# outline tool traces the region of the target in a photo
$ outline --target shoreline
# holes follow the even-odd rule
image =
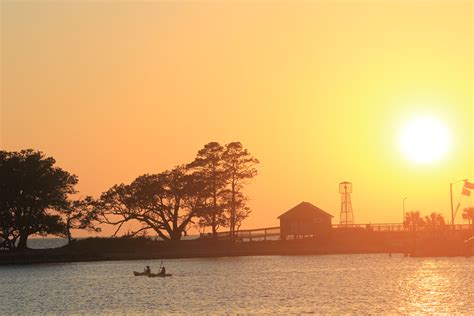
[[[132,255],[126,254],[109,254],[88,256],[83,254],[70,255],[66,254],[59,254],[50,256],[50,252],[46,258],[44,254],[38,254],[28,251],[27,252],[10,256],[7,259],[0,254],[0,266],[19,265],[42,264],[67,263],[84,262],[117,261],[151,260],[168,259],[183,259],[206,258],[244,257],[255,256],[309,256],[332,255],[348,255],[369,254],[390,254],[385,252],[300,252],[266,253],[229,253],[193,255],[159,255],[161,254],[154,255],[136,254]],[[389,253],[402,255],[404,253],[395,252]]]
[[[445,236],[427,237],[381,233],[372,233],[367,235],[353,234],[338,236],[331,235],[324,238],[314,238],[291,240],[258,241],[244,242],[232,242],[228,240],[210,240],[156,241],[145,237],[129,238],[87,238],[59,248],[33,249],[0,252],[0,265],[10,265],[104,261],[130,260],[167,259],[194,258],[209,258],[247,256],[266,256],[270,255],[283,256],[349,254],[400,254],[413,257],[439,257],[472,256],[474,252],[474,245],[462,244],[462,237]]]

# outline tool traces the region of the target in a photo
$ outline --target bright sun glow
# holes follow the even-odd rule
[[[413,119],[406,124],[401,132],[400,139],[400,143],[402,151],[408,159],[417,163],[431,163],[439,161],[448,151],[450,143],[450,137],[449,132],[445,126],[437,119],[430,117],[418,117]]]

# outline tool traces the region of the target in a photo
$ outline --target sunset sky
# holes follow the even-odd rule
[[[253,212],[242,228],[254,228],[278,225],[277,216],[302,201],[309,201],[334,215],[333,223],[339,223],[340,198],[337,183],[350,180],[355,188],[352,198],[355,223],[402,222],[402,198],[407,197],[407,210],[420,210],[423,215],[436,211],[450,219],[449,182],[466,178],[474,181],[473,40],[473,1],[417,1],[352,1],[309,1],[122,1],[1,1],[1,121],[0,148],[8,150],[35,148],[56,158],[59,166],[78,175],[80,194],[97,196],[114,184],[131,181],[138,175],[163,171],[178,164],[190,162],[205,143],[240,141],[260,160],[259,174],[246,190]],[[422,117],[433,118],[443,125],[449,135],[447,153],[437,161],[421,163],[408,158],[400,148],[401,131],[413,120]],[[455,202],[463,185],[458,183],[455,187]],[[464,198],[462,206],[468,206],[474,199]]]

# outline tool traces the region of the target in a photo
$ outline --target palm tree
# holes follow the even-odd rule
[[[421,216],[419,211],[412,211],[407,213],[406,214],[404,224],[405,227],[411,229],[415,231],[420,227],[424,226],[425,222]]]
[[[465,220],[467,220],[472,230],[472,226],[474,221],[474,207],[468,207],[463,210],[462,218]]]
[[[446,223],[444,218],[442,214],[440,213],[432,212],[430,215],[425,217],[425,222],[431,229],[435,229],[443,227],[445,224]]]

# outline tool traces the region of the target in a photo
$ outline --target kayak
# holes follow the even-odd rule
[[[150,277],[170,277],[173,275],[171,274],[162,274],[158,273],[158,274],[151,273],[147,276]]]
[[[147,272],[140,272],[134,271],[133,270],[134,276],[145,276],[150,274]]]

